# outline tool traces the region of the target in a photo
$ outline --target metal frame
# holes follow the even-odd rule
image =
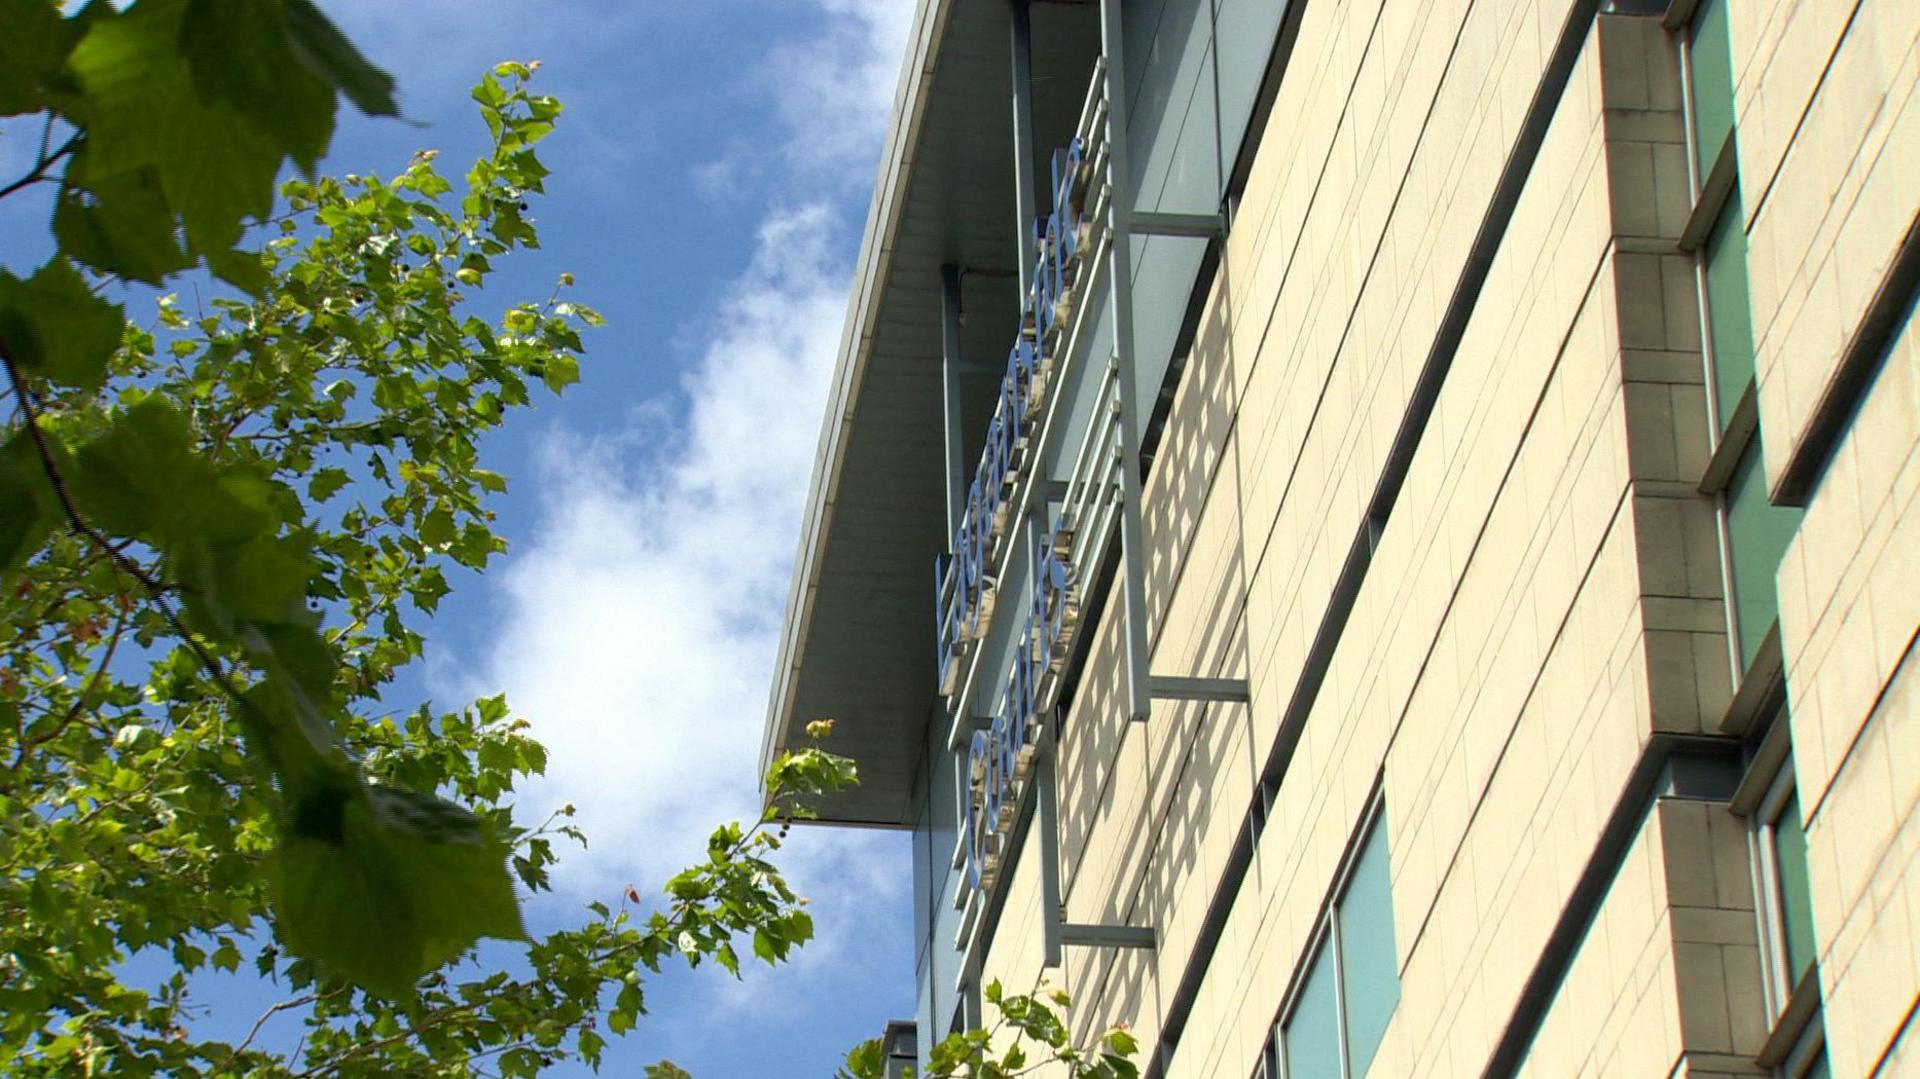
[[[941,266],[942,286],[942,371],[947,528],[946,533],[950,538],[958,528],[966,490],[966,472],[962,423],[961,376],[965,365],[961,348],[960,325],[962,306],[962,278],[960,266],[949,263]]]
[[[1032,107],[1030,0],[1010,0],[1011,72],[1011,99],[1014,146],[1017,261],[1021,292],[1024,296],[1032,281],[1036,256],[1035,170]]]
[[[1217,237],[1225,225],[1218,215],[1145,214],[1135,226],[1127,167],[1120,1],[1100,0],[1102,57],[1092,77],[1077,136],[1088,148],[1084,166],[1089,176],[1080,242],[1085,253],[1075,290],[1082,298],[1058,328],[1042,414],[1031,422],[1016,487],[1006,498],[1004,511],[1020,524],[996,531],[986,561],[987,581],[1001,589],[1020,552],[1015,533],[1032,536],[1036,517],[1045,518],[1049,503],[1059,504],[1066,563],[1072,589],[1085,586],[1084,576],[1104,561],[1116,524],[1122,543],[1122,586],[1127,634],[1127,707],[1130,720],[1145,721],[1155,697],[1206,700],[1247,700],[1246,682],[1223,679],[1150,677],[1145,611],[1145,537],[1141,516],[1140,433],[1133,422],[1137,393],[1134,353],[1130,237],[1134,233]],[[1035,767],[1014,811],[1033,814],[1007,834],[1010,842],[1027,828],[1040,829],[1045,936],[1049,965],[1056,964],[1064,946],[1154,948],[1158,937],[1153,927],[1067,923],[1062,911],[1053,723],[1048,719],[1036,744]],[[1037,265],[1031,108],[1029,0],[1010,0],[1012,110],[1021,281],[1030,292]],[[1104,286],[1114,330],[1113,348],[1095,397],[1102,400],[1071,461],[1071,476],[1064,484],[1040,476],[1036,466],[1065,432],[1064,388],[1080,368],[1096,304],[1086,302]],[[956,944],[963,953],[957,989],[977,987],[982,939],[993,896],[961,884],[954,899],[963,911]],[[950,697],[949,747],[956,750],[975,727],[973,714],[982,676],[984,649],[974,645],[964,651]],[[1045,670],[1035,711],[1051,717],[1059,689],[1058,671]],[[957,376],[957,340],[949,372],[949,386]],[[954,862],[961,864],[967,853],[956,845]]]
[[[1740,635],[1739,599],[1735,586],[1733,566],[1734,552],[1730,518],[1731,479],[1758,434],[1758,416],[1750,413],[1751,425],[1746,425],[1739,414],[1748,397],[1757,398],[1757,382],[1750,380],[1741,402],[1736,403],[1731,414],[1723,417],[1718,395],[1717,358],[1713,340],[1711,304],[1706,281],[1709,236],[1738,184],[1737,170],[1732,165],[1733,131],[1711,162],[1702,160],[1698,145],[1698,121],[1692,63],[1694,2],[1688,1],[1671,6],[1665,15],[1678,60],[1690,203],[1688,224],[1679,247],[1692,258],[1709,440],[1709,462],[1697,489],[1714,497],[1716,532],[1726,629],[1727,656],[1732,684],[1737,692],[1747,672]],[[1704,220],[1696,221],[1707,202],[1716,204]]]
[[[1316,925],[1302,959],[1291,975],[1270,1035],[1271,1053],[1277,1079],[1293,1079],[1287,1066],[1284,1032],[1297,1007],[1310,971],[1325,954],[1333,964],[1337,1048],[1343,1077],[1349,1072],[1345,975],[1338,915],[1349,889],[1355,869],[1376,828],[1384,825],[1384,777],[1378,777],[1358,825],[1351,834],[1326,898],[1316,916]]]
[[[1245,679],[1208,677],[1154,676],[1149,681],[1150,695],[1156,699],[1164,699],[1243,703],[1250,703],[1250,683]]]
[[[1130,234],[1213,239],[1224,236],[1226,229],[1225,214],[1184,213],[1136,210],[1131,214]]]
[[[1126,676],[1129,719],[1142,722],[1150,715],[1151,699],[1148,688],[1150,655],[1146,638],[1145,541],[1141,512],[1139,436],[1132,419],[1137,395],[1131,287],[1131,243],[1132,191],[1129,183],[1122,13],[1120,0],[1100,0],[1100,31],[1105,64],[1110,243],[1107,254],[1109,261],[1109,298],[1121,404],[1123,596],[1127,627]]]

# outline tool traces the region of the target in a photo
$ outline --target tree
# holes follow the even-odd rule
[[[0,360],[6,372],[0,470],[0,1054],[11,1072],[462,1073],[484,1058],[500,1074],[527,1074],[568,1051],[597,1061],[605,1028],[622,1033],[644,1006],[640,975],[676,954],[737,969],[736,935],[771,963],[811,933],[806,910],[766,858],[799,797],[851,779],[848,764],[809,749],[776,763],[764,819],[716,831],[706,861],[673,879],[661,910],[596,905],[588,924],[529,943],[520,977],[474,964],[479,937],[523,938],[516,891],[545,889],[556,840],[580,837],[563,816],[528,828],[510,814],[513,783],[541,769],[545,754],[497,697],[454,712],[386,714],[379,694],[422,649],[416,619],[435,610],[454,566],[480,569],[503,548],[484,503],[506,480],[478,466],[477,439],[542,385],[557,392],[574,381],[591,310],[553,296],[509,306],[496,324],[465,312],[498,258],[538,243],[528,204],[546,175],[534,149],[560,116],[559,102],[526,89],[531,65],[501,64],[473,93],[493,139],[458,198],[426,152],[395,177],[312,178],[330,138],[337,95],[372,114],[393,115],[392,80],[367,63],[309,0],[144,0],[122,10],[96,3],[67,15],[51,0],[0,0],[0,114],[40,118],[37,160],[0,198],[51,185],[57,255],[28,275],[0,272]],[[308,1028],[296,1055],[196,1039],[187,1026],[193,973],[248,964],[287,987]],[[224,284],[202,311],[161,296],[151,322],[129,321],[112,290],[206,272]],[[123,960],[140,953],[169,955],[175,972],[151,992],[123,979]],[[303,176],[274,188],[290,162]]]
[[[1062,1014],[1072,1003],[1068,993],[1055,989],[1008,995],[997,980],[984,986],[983,997],[999,1016],[991,1026],[954,1032],[930,1046],[925,1079],[1013,1079],[1039,1073],[1075,1079],[1136,1079],[1138,1070],[1132,1059],[1138,1052],[1137,1041],[1124,1024],[1108,1028],[1090,1046],[1075,1046]],[[849,1053],[836,1079],[887,1079],[882,1041],[876,1039],[862,1043]]]
[[[452,711],[391,711],[381,696],[423,648],[416,621],[435,610],[456,567],[480,571],[504,548],[486,503],[507,481],[479,465],[478,440],[543,386],[556,393],[575,381],[593,311],[562,298],[570,280],[490,321],[471,312],[497,260],[538,243],[529,205],[547,175],[535,150],[560,118],[561,104],[528,88],[534,65],[500,64],[473,91],[492,143],[456,188],[422,152],[396,176],[316,177],[340,96],[370,115],[394,115],[393,87],[308,0],[150,0],[67,11],[55,0],[0,0],[0,116],[38,118],[39,148],[30,170],[0,186],[0,199],[50,191],[56,255],[32,271],[0,276],[0,842],[0,1062],[10,1074],[209,1072],[258,1075],[531,1074],[567,1055],[598,1063],[606,1035],[628,1031],[645,1007],[644,976],[675,957],[739,971],[737,944],[771,964],[811,936],[811,917],[768,858],[809,797],[853,781],[852,764],[809,747],[774,763],[763,817],[715,831],[705,860],[668,882],[663,903],[593,904],[583,925],[526,942],[516,893],[545,890],[558,842],[582,839],[565,812],[535,826],[512,819],[514,784],[542,769],[546,754],[498,696]],[[211,1041],[192,1029],[194,974],[245,967],[289,992],[239,1040]],[[258,1044],[264,1023],[289,1012],[305,1027],[297,1049]],[[172,969],[158,986],[133,984],[125,960],[159,954]],[[205,307],[157,291],[182,279],[207,287]],[[476,947],[483,936],[523,942],[507,964]],[[152,305],[133,319],[115,295]]]

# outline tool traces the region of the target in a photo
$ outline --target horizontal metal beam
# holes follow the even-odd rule
[[[1132,234],[1212,238],[1224,234],[1226,224],[1221,214],[1208,214],[1135,211],[1130,215],[1129,230]]]
[[[1249,681],[1242,679],[1195,677],[1153,676],[1149,681],[1150,695],[1156,699],[1214,701],[1247,703],[1250,699]]]
[[[1099,947],[1139,948],[1152,949],[1157,946],[1155,929],[1148,927],[1122,926],[1069,923],[1061,923],[1059,927],[1060,944]]]

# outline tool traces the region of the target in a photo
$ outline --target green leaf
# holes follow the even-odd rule
[[[876,1038],[860,1043],[846,1055],[843,1066],[845,1074],[852,1079],[884,1079],[883,1045],[880,1039]]]
[[[482,818],[429,794],[361,785],[349,791],[316,790],[275,854],[272,877],[279,934],[288,947],[366,988],[393,998],[405,997],[419,978],[462,954],[480,938],[522,939],[525,935],[506,864],[507,849]]]
[[[315,472],[309,481],[308,488],[309,497],[315,502],[322,502],[330,498],[349,483],[350,476],[344,468],[330,467]]]
[[[576,359],[563,353],[556,353],[548,357],[542,374],[543,380],[549,389],[557,393],[579,380],[579,365]]]
[[[69,478],[69,487],[84,514],[95,524],[114,534],[143,539],[165,549],[193,541],[215,547],[240,543],[270,530],[276,521],[271,488],[259,477],[238,469],[218,470],[197,452],[185,413],[159,396],[149,396],[114,414],[108,430],[76,451],[77,473]]]
[[[28,432],[22,428],[0,448],[0,572],[9,574],[36,551],[51,534],[58,519],[58,509],[53,503],[53,494]]]
[[[242,217],[264,218],[271,210],[274,178],[286,149],[223,102],[202,100],[182,56],[181,32],[188,0],[143,0],[116,17],[98,19],[72,53],[71,66],[86,93],[89,173],[104,176],[153,169],[168,205],[181,216],[193,246],[203,252],[228,248],[239,237]],[[312,107],[308,101],[297,101],[294,107]]]
[[[186,58],[194,89],[202,101],[222,104],[246,120],[251,127],[267,135],[310,175],[330,142],[334,124],[335,99],[332,88],[298,59],[290,39],[288,14],[281,0],[188,0],[180,31],[181,54]]]
[[[23,369],[62,385],[89,391],[101,385],[111,355],[120,342],[125,323],[120,307],[94,295],[78,271],[65,258],[55,257],[24,282],[0,270],[0,340],[10,358]]]
[[[294,52],[306,67],[342,93],[362,112],[371,116],[398,116],[398,108],[393,95],[395,84],[391,76],[371,64],[310,0],[286,0],[286,17]]]
[[[47,89],[58,80],[67,55],[79,37],[84,25],[77,19],[62,19],[57,5],[46,0],[0,0],[0,26],[5,26],[5,33],[0,35],[0,116],[35,112],[44,107]]]
[[[189,267],[193,262],[182,247],[157,169],[146,167],[108,174],[96,173],[84,142],[68,163],[53,219],[53,230],[63,252],[86,265],[150,284],[159,284],[164,277]]]

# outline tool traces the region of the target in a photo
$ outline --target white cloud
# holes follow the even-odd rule
[[[753,140],[735,137],[715,148],[712,157],[690,168],[695,189],[711,199],[724,199],[736,194],[748,180],[772,173],[831,194],[862,188],[872,180],[904,55],[905,43],[917,4],[910,0],[815,0],[827,20],[822,34],[776,44],[745,80],[745,88],[773,111],[787,135],[772,156]]]
[[[539,520],[491,580],[500,614],[468,689],[502,690],[550,751],[547,777],[527,791],[523,820],[570,801],[594,846],[563,859],[556,881],[564,897],[608,897],[629,881],[651,894],[666,877],[702,855],[706,833],[721,821],[751,816],[757,808],[757,756],[799,519],[844,315],[861,185],[871,181],[897,74],[912,0],[817,0],[827,19],[819,35],[778,47],[743,89],[770,117],[783,149],[753,188],[784,191],[788,201],[765,212],[752,261],[681,336],[700,343],[677,396],[637,403],[625,431],[592,439],[557,431],[545,445],[532,480],[542,493]],[[751,972],[743,983],[704,979],[715,1013],[766,1015],[818,994],[802,990],[910,963],[911,956],[857,945],[881,919],[895,924],[905,911],[906,837],[872,832],[801,830],[779,860],[798,890],[815,898],[817,938],[782,970]],[[737,197],[748,187],[732,181],[711,188],[713,198]]]
[[[906,0],[820,0],[830,20],[828,34],[782,45],[771,52],[759,88],[776,102],[792,136],[785,147],[790,165],[807,172],[837,173],[858,183],[869,180],[891,108],[907,35],[916,5]]]
[[[571,800],[595,846],[589,857],[573,859],[582,885],[602,890],[631,879],[652,885],[698,856],[707,829],[753,810],[760,729],[798,519],[845,301],[845,277],[832,260],[834,223],[824,207],[810,206],[775,216],[762,227],[755,261],[705,322],[709,343],[683,386],[690,407],[679,417],[648,406],[620,436],[594,441],[556,434],[538,465],[544,516],[532,541],[505,568],[506,611],[486,668],[552,752],[547,779],[533,792],[541,810]]]

